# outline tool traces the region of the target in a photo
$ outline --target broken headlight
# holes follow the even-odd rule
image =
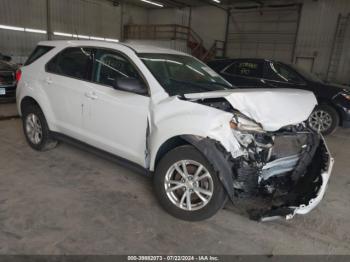
[[[261,125],[258,123],[241,114],[235,114],[231,121],[230,120],[230,125],[232,129],[240,131],[260,132],[264,132],[264,131]]]

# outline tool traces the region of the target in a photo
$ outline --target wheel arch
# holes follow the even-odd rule
[[[339,126],[341,126],[343,122],[343,118],[341,112],[337,106],[330,101],[324,100],[326,99],[320,99],[319,104],[318,102],[318,106],[324,105],[328,106],[332,108],[336,111],[339,118]]]
[[[209,138],[202,137],[193,135],[179,135],[171,138],[165,141],[159,148],[156,155],[154,163],[150,166],[155,170],[162,156],[171,150],[179,146],[188,144],[196,148],[210,163],[214,169],[225,190],[232,201],[234,197],[233,182],[233,163],[231,154],[227,152],[223,145],[219,141]]]
[[[39,104],[33,97],[27,96],[23,98],[20,103],[20,115],[22,115],[25,107],[30,105],[34,105],[39,107],[42,110]]]
[[[34,105],[38,107],[42,112],[46,120],[50,130],[53,131],[58,131],[54,120],[55,120],[51,107],[46,97],[40,96],[41,95],[36,96],[29,94],[24,95],[20,100],[16,100],[18,101],[17,105],[18,111],[20,116],[22,116],[24,107],[28,105]]]
[[[152,163],[151,167],[154,171],[157,166],[161,158],[167,153],[173,149],[179,146],[185,145],[190,143],[185,140],[181,135],[177,135],[168,139],[163,143],[161,145],[158,149],[156,155],[154,159],[154,163]]]

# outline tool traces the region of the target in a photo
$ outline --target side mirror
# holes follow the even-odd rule
[[[114,83],[114,89],[131,92],[134,93],[142,95],[148,94],[146,86],[139,80],[134,78],[130,78],[124,77],[122,78],[117,78]]]

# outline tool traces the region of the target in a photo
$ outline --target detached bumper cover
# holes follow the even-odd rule
[[[320,146],[323,147],[326,151],[324,153],[328,159],[327,158],[326,168],[320,175],[322,180],[322,184],[318,190],[315,198],[310,199],[309,203],[307,205],[303,204],[299,206],[294,208],[294,212],[292,217],[291,218],[296,214],[306,214],[310,212],[312,210],[320,203],[323,198],[324,194],[325,194],[329,179],[333,168],[334,162],[334,158],[331,157],[329,150],[325,143],[323,138],[322,137],[322,142]]]
[[[301,214],[303,215],[308,213],[318,205],[324,197],[330,176],[334,165],[334,161],[326,145],[323,137],[322,137],[319,145],[312,162],[308,168],[308,172],[296,187],[297,187],[294,193],[295,197],[293,200],[294,204],[290,205],[286,204],[277,208],[273,208],[266,212],[258,214],[251,219],[262,221],[268,221],[280,218],[291,219],[297,214]],[[297,186],[302,187],[300,190]]]

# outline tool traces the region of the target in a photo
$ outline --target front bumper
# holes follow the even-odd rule
[[[322,183],[317,192],[315,198],[310,199],[308,204],[303,204],[299,206],[294,208],[294,210],[293,215],[289,218],[291,218],[296,214],[306,214],[310,212],[312,210],[320,203],[323,198],[324,194],[325,194],[328,183],[333,167],[334,163],[334,159],[331,155],[327,146],[325,143],[324,139],[322,137],[322,144],[319,146],[323,146],[326,151],[325,152],[325,156],[326,156],[328,160],[325,166],[326,167],[322,172],[320,175],[322,180]]]
[[[316,207],[320,203],[323,198],[325,194],[329,179],[334,165],[334,161],[325,142],[323,137],[322,137],[319,145],[311,164],[308,168],[308,172],[305,176],[305,181],[302,180],[300,184],[303,184],[305,187],[298,192],[299,194],[296,199],[296,202],[300,202],[299,204],[291,205],[287,205],[272,209],[262,214],[261,213],[259,217],[255,217],[260,221],[268,221],[280,218],[291,219],[297,214],[301,214],[303,215],[308,213]],[[311,196],[310,198],[307,196]]]
[[[340,108],[338,107],[341,114],[341,126],[345,128],[350,128],[350,109],[344,108]]]
[[[341,121],[341,126],[345,128],[350,128],[350,101],[346,99],[342,96],[340,95],[336,95],[338,96],[335,96],[332,102],[340,115]]]

